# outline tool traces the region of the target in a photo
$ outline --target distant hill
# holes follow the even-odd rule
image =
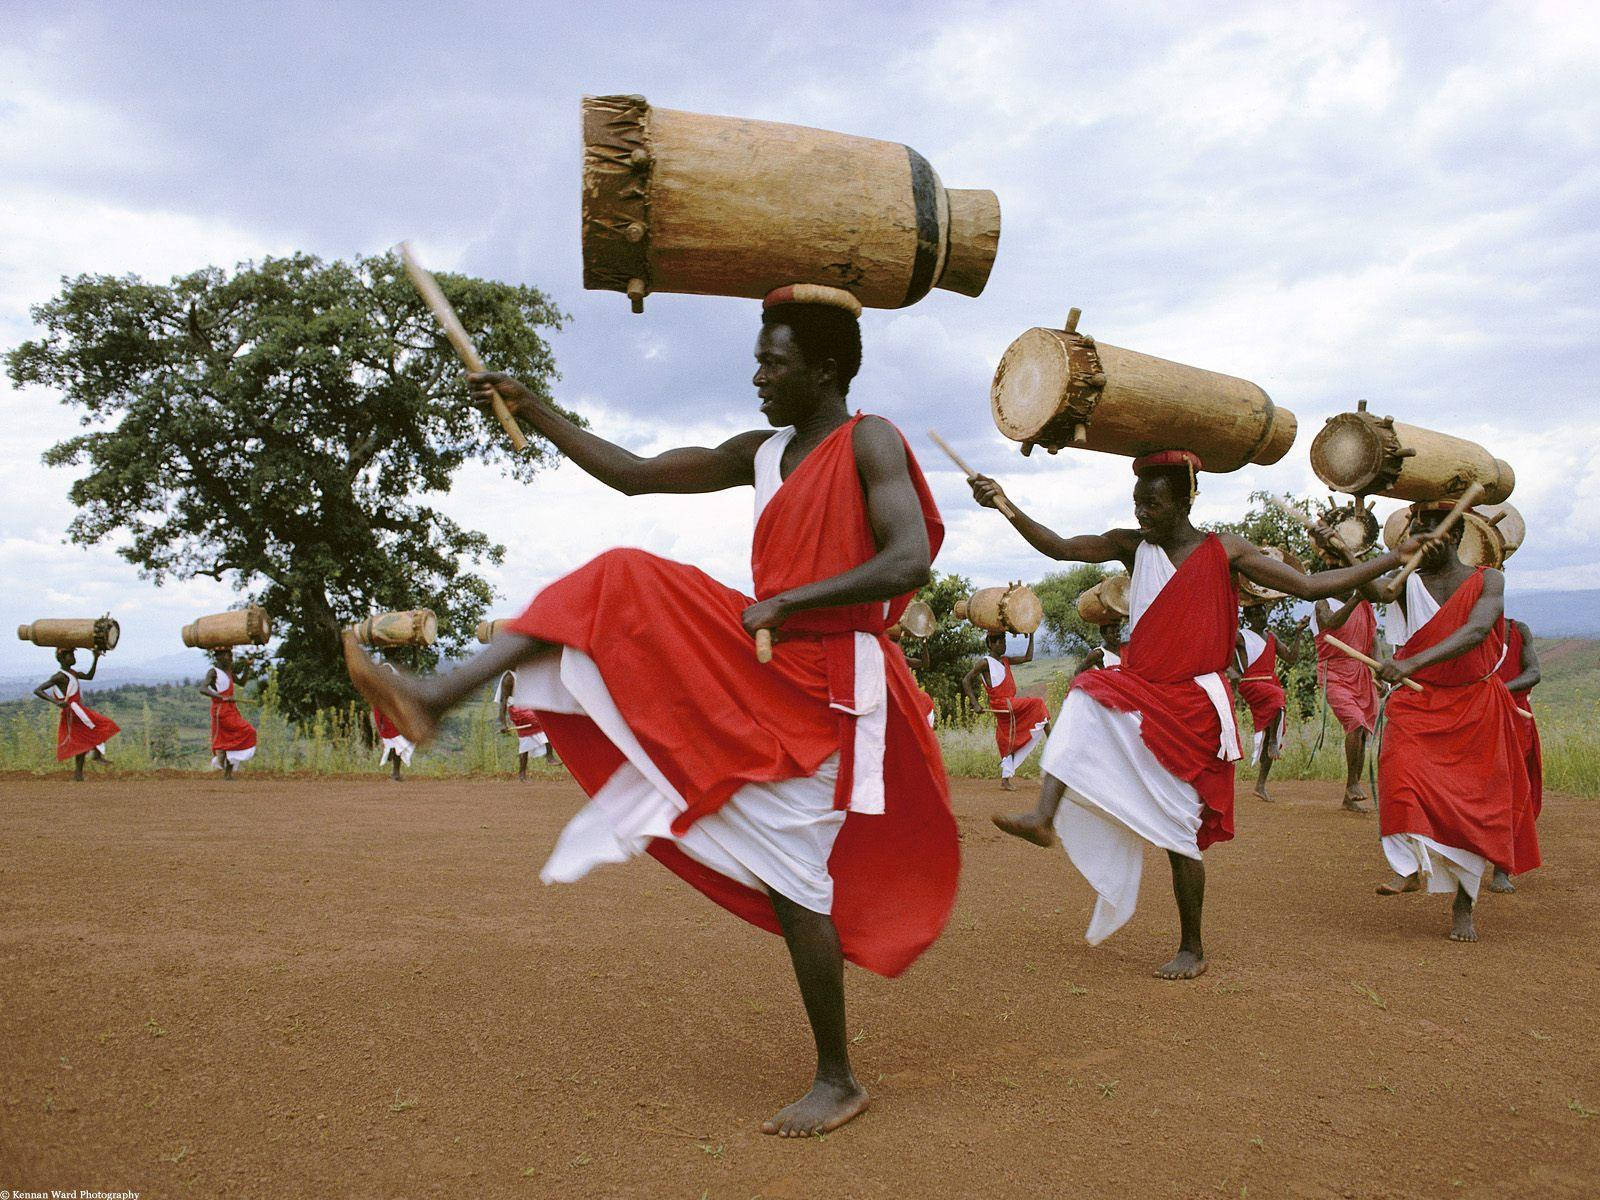
[[[1600,589],[1523,592],[1508,588],[1506,607],[1509,614],[1525,622],[1538,637],[1600,637]]]

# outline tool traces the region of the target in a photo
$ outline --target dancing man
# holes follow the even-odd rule
[[[977,683],[980,677],[987,696],[988,708],[994,716],[996,741],[1000,757],[1000,788],[1007,791],[1014,790],[1013,776],[1049,732],[1050,727],[1047,704],[1037,697],[1018,696],[1011,665],[1032,662],[1035,636],[1029,633],[1025,653],[1018,658],[1006,654],[1007,634],[990,631],[986,638],[987,656],[972,668],[963,679],[963,688],[975,709],[980,708]]]
[[[254,757],[257,744],[257,731],[239,712],[235,694],[232,651],[230,647],[219,647],[212,652],[213,663],[199,690],[211,700],[210,712],[212,769],[222,769],[224,781],[233,781],[235,767]]]
[[[1531,702],[1531,691],[1540,682],[1541,672],[1531,632],[1524,622],[1506,618],[1507,647],[1498,672],[1511,695],[1516,707],[1513,723],[1529,777],[1529,804],[1525,820],[1535,821],[1542,810],[1542,748]],[[1496,865],[1489,886],[1493,892],[1510,893],[1516,890],[1506,870]]]
[[[91,754],[96,762],[108,765],[110,761],[103,751],[103,745],[119,732],[119,727],[109,718],[87,706],[82,699],[80,681],[94,679],[102,651],[94,649],[89,671],[81,673],[75,669],[75,650],[63,646],[55,652],[59,670],[34,690],[34,695],[60,708],[57,745],[57,762],[74,759],[74,781],[83,781],[85,761]]]
[[[1370,658],[1376,653],[1377,619],[1372,603],[1364,595],[1354,591],[1332,597],[1341,603],[1336,610],[1330,600],[1319,600],[1314,607],[1312,619],[1318,681],[1328,707],[1343,729],[1346,776],[1342,806],[1350,812],[1367,813],[1371,811],[1361,782],[1368,737],[1375,731],[1379,709],[1379,695],[1370,668],[1328,643],[1329,634]],[[1318,547],[1316,554],[1322,572],[1335,567],[1338,560]]]
[[[1254,794],[1264,801],[1271,801],[1266,785],[1272,764],[1281,756],[1286,723],[1287,697],[1276,667],[1280,657],[1291,665],[1298,661],[1299,651],[1293,642],[1280,645],[1267,623],[1268,607],[1263,604],[1252,604],[1243,608],[1243,622],[1236,641],[1238,692],[1250,710],[1254,734],[1251,763],[1259,765]]]
[[[1516,733],[1515,701],[1497,671],[1505,647],[1502,572],[1465,564],[1458,553],[1463,526],[1456,524],[1444,539],[1432,538],[1416,572],[1405,581],[1403,592],[1386,582],[1383,594],[1393,597],[1384,625],[1395,654],[1383,662],[1377,676],[1388,684],[1413,679],[1422,690],[1397,689],[1388,697],[1378,771],[1380,833],[1391,877],[1376,888],[1382,896],[1422,890],[1453,894],[1451,941],[1477,942],[1473,909],[1488,863],[1514,874],[1539,866],[1527,769]],[[1435,531],[1452,503],[1413,504],[1410,530],[1413,535]]]
[[[1013,525],[1029,544],[1054,560],[1122,563],[1131,570],[1129,636],[1120,664],[1076,676],[1043,754],[1044,785],[1035,811],[993,818],[1000,829],[1043,847],[1059,841],[1098,896],[1086,939],[1097,945],[1131,918],[1137,901],[1145,841],[1167,851],[1182,930],[1179,951],[1155,973],[1165,979],[1193,979],[1207,970],[1202,937],[1205,847],[1232,838],[1234,763],[1240,756],[1231,698],[1223,676],[1235,649],[1238,612],[1235,572],[1265,587],[1309,600],[1356,586],[1399,564],[1397,554],[1311,578],[1234,534],[1201,533],[1190,521],[1199,456],[1173,449],[1134,460],[1133,510],[1137,527],[1066,538],[1039,524],[1010,501]],[[993,480],[979,475],[971,481],[976,501],[991,508],[1005,495]]]
[[[596,866],[649,853],[711,898],[759,927],[784,935],[817,1047],[811,1090],[761,1125],[764,1132],[799,1137],[833,1130],[863,1110],[869,1099],[849,1067],[842,959],[893,977],[935,940],[953,904],[960,855],[938,743],[917,709],[911,672],[882,635],[928,577],[944,528],[905,439],[882,418],[849,414],[845,396],[860,364],[859,304],[842,292],[839,303],[795,303],[783,288],[764,304],[753,381],[768,428],[740,434],[714,448],[686,448],[641,458],[573,424],[512,379],[493,373],[470,376],[478,403],[486,408],[492,388],[541,436],[598,480],[626,494],[705,492],[754,485],[753,600],[688,566],[630,549],[612,550],[546,588],[481,654],[455,671],[420,679],[375,671],[352,638],[345,639],[352,677],[409,735],[425,740],[440,715],[507,670],[518,671],[517,695],[535,707],[561,758],[592,800],[567,826],[540,876],[547,882],[576,880]],[[756,657],[763,630],[777,643],[769,664]]]
[[[518,739],[518,779],[525,782],[530,754],[540,754],[548,760],[553,754],[552,747],[535,710],[515,704],[515,691],[516,675],[514,671],[505,671],[497,684],[495,698],[498,708],[499,727],[502,733],[514,733]]]

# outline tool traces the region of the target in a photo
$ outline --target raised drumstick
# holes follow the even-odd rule
[[[1460,519],[1462,515],[1484,492],[1483,484],[1473,483],[1459,499],[1445,517],[1428,536],[1435,537],[1443,535]],[[1409,577],[1419,566],[1426,550],[1420,549],[1412,554],[1393,582],[1393,586],[1401,587]]]
[[[936,431],[928,429],[929,436],[967,477],[969,481],[976,477],[977,473],[970,467]],[[1004,497],[996,497],[996,506],[1007,518],[1014,518],[1016,514]]]
[[[482,372],[486,369],[457,315],[432,275],[414,256],[408,242],[401,242],[399,248],[402,264],[421,297],[439,322],[460,359],[471,372]],[[494,414],[518,451],[526,450],[527,440],[497,390],[491,390]]]
[[[1269,495],[1268,499],[1271,504],[1311,532],[1316,528],[1316,524],[1303,513],[1277,496]],[[1328,529],[1328,539],[1336,550],[1341,554],[1350,565],[1355,565],[1357,560],[1353,552],[1343,541],[1335,530]]]
[[[1363,663],[1376,671],[1383,665],[1376,660],[1343,642],[1330,634],[1325,634],[1325,639],[1328,643],[1348,656]],[[1424,687],[1411,679],[1407,678],[1400,680],[1401,684],[1415,691],[1422,692]]]

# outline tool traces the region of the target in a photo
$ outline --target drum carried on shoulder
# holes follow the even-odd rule
[[[86,649],[105,653],[115,648],[120,638],[120,624],[107,614],[99,618],[42,619],[18,627],[18,638],[40,647]]]
[[[1036,593],[1020,581],[1005,586],[980,589],[964,600],[957,600],[952,614],[990,632],[1030,635],[1038,629],[1043,619],[1043,606]]]
[[[262,646],[271,638],[271,621],[263,608],[253,604],[244,608],[202,617],[182,628],[182,639],[185,647],[211,649],[249,644]]]
[[[364,645],[379,648],[388,648],[404,646],[430,646],[437,640],[438,630],[435,614],[429,608],[396,612],[373,614],[350,628]]]

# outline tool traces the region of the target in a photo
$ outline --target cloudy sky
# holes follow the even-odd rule
[[[1600,7],[1584,3],[1202,4],[829,4],[66,4],[7,0],[0,56],[0,346],[30,337],[29,306],[53,295],[62,274],[135,272],[154,279],[296,249],[331,258],[375,252],[412,237],[435,266],[541,286],[574,316],[555,340],[563,401],[636,450],[707,441],[759,424],[749,381],[756,308],[750,301],[658,295],[635,317],[619,295],[581,290],[578,234],[579,100],[584,93],[641,92],[659,106],[787,121],[910,143],[951,186],[997,190],[1005,225],[995,270],[980,300],[938,291],[913,309],[865,316],[866,363],[851,398],[901,424],[923,458],[952,531],[939,564],[984,582],[1037,577],[1047,566],[991,514],[979,510],[921,432],[935,424],[1037,516],[1067,532],[1126,523],[1127,460],[1087,454],[1022,459],[990,422],[987,382],[1011,338],[1082,307],[1082,328],[1105,341],[1253,379],[1300,418],[1301,439],[1282,464],[1207,481],[1199,516],[1235,516],[1250,489],[1314,490],[1306,448],[1323,419],[1364,399],[1399,419],[1475,438],[1514,464],[1531,534],[1511,573],[1521,589],[1600,586],[1600,549],[1589,517],[1600,480],[1600,415],[1592,399],[1600,369]],[[112,610],[123,620],[126,663],[180,650],[179,625],[235,599],[209,580],[151,586],[107,546],[64,545],[70,473],[40,466],[41,451],[77,427],[54,395],[0,386],[0,624]],[[509,547],[494,581],[509,612],[546,580],[611,544],[633,544],[698,563],[731,584],[747,586],[750,494],[628,501],[564,467],[521,489],[487,468],[465,471],[442,507]],[[38,650],[0,638],[0,673],[47,666]]]

